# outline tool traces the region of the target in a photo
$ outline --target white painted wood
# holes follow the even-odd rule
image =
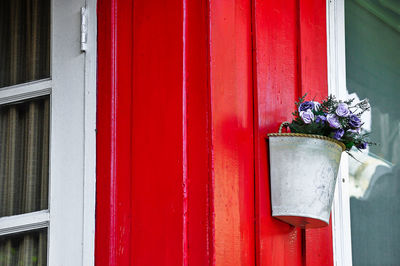
[[[47,209],[42,211],[32,212],[30,213],[18,215],[4,217],[0,218],[0,235],[4,235],[16,233],[38,229],[47,227],[49,223],[49,213]]]
[[[51,92],[52,81],[48,79],[43,79],[45,80],[40,80],[22,84],[14,85],[15,86],[4,87],[0,89],[0,105],[19,101],[50,94]]]
[[[0,218],[0,235],[10,234],[48,227],[48,265],[56,265],[87,266],[94,265],[95,207],[96,119],[96,74],[97,58],[96,41],[97,35],[96,0],[52,0],[51,68],[52,78],[6,87],[0,89],[0,104],[4,104],[51,94],[50,141],[49,210],[47,210]],[[81,26],[80,14],[82,6],[86,6],[87,23],[88,29],[86,53],[81,53],[80,32]]]
[[[87,266],[94,265],[95,165],[95,147],[96,69],[95,32],[90,32],[88,36],[88,48],[87,53],[82,53],[80,48],[80,17],[81,7],[86,5],[85,0],[52,0],[52,7],[52,88],[51,107],[50,174],[51,178],[50,187],[50,216],[49,239],[49,254],[48,261],[49,265],[56,265]],[[91,0],[88,4],[88,20],[92,31],[95,24],[95,1]]]
[[[344,0],[327,0],[327,28],[328,80],[328,87],[329,93],[337,96],[338,98],[343,99],[347,97],[346,79],[345,48]],[[350,223],[350,206],[348,188],[349,181],[348,164],[348,155],[343,152],[336,188],[333,206],[332,217],[334,264],[338,266],[352,266],[352,255]]]
[[[82,265],[94,265],[95,237],[95,214],[96,192],[96,115],[97,69],[97,19],[96,12],[97,0],[86,0],[87,24],[88,30],[85,59],[85,94],[84,98],[85,110],[85,136],[84,143],[85,147],[84,152],[84,186],[83,190],[84,194],[83,229],[83,250]]]

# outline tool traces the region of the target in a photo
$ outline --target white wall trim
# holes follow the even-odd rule
[[[97,4],[97,0],[86,0],[86,4],[88,29],[87,45],[85,63],[85,79],[84,110],[85,120],[84,159],[84,182],[83,231],[83,250],[82,265],[95,265],[95,216],[96,194],[96,126],[97,72],[97,17],[96,12]]]
[[[48,265],[59,265],[94,266],[95,207],[96,120],[96,62],[97,58],[96,45],[96,0],[52,0],[52,38],[51,55],[52,61],[52,76],[50,138],[50,194],[49,209],[50,214],[48,244]],[[88,14],[88,46],[86,52],[82,52],[80,44],[81,16],[81,8],[86,6]]]
[[[345,19],[344,0],[327,0],[327,44],[328,66],[328,93],[335,95],[340,99],[347,97],[346,80],[345,36]],[[351,233],[350,220],[350,206],[348,188],[349,181],[348,166],[348,155],[343,152],[335,193],[332,215],[333,245],[334,265],[339,266],[352,266],[352,261]]]

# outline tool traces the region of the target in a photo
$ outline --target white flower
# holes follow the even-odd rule
[[[315,101],[313,101],[314,107],[314,111],[319,111],[321,107],[321,104],[319,102]]]

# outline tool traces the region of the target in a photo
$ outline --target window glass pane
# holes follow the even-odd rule
[[[47,229],[42,230],[19,234],[8,236],[4,236],[0,237],[0,265],[5,266],[15,266],[19,265],[30,266],[43,266],[47,265]]]
[[[367,121],[364,128],[371,132],[371,140],[379,144],[370,147],[366,153],[354,155],[360,162],[350,158],[350,198],[353,265],[399,265],[400,257],[400,110],[400,6],[398,1],[390,0],[345,0],[347,86],[350,97],[369,98],[372,110],[370,114],[365,115],[363,119]]]
[[[0,87],[8,86],[26,82],[50,77],[50,0],[0,0]]]
[[[44,97],[15,104],[0,106],[0,212],[0,217],[19,214],[36,211],[48,208],[49,148],[49,96]]]

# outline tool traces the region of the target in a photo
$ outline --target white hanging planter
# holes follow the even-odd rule
[[[272,216],[292,225],[304,228],[314,228],[323,227],[328,225],[338,171],[341,155],[345,148],[344,144],[333,139],[324,136],[289,133],[276,133],[272,134],[268,134],[269,138],[270,175],[271,193]]]

